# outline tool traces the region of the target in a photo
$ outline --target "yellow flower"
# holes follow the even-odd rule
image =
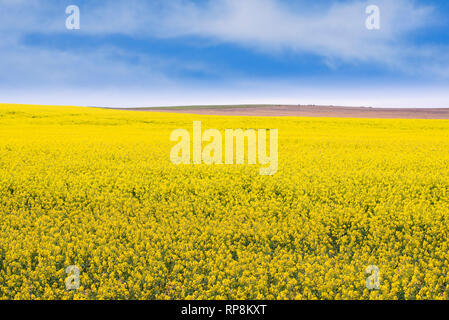
[[[227,117],[117,111],[90,108],[0,105],[0,299],[447,299],[449,292],[449,199],[449,121],[409,120]],[[279,130],[279,169],[275,176],[259,176],[259,166],[243,165],[173,165],[170,160],[170,133],[177,128],[191,128],[192,121],[201,120],[204,128],[275,128]],[[371,265],[379,267],[380,290],[368,290],[366,268]],[[80,289],[66,290],[67,266],[76,266],[79,270]]]

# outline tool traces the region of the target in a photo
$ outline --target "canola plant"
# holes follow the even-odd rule
[[[449,290],[449,120],[396,120],[268,117],[227,117],[109,110],[92,108],[0,105],[0,299],[448,299]],[[180,128],[191,129],[193,121],[201,121],[204,129],[213,128],[223,131],[231,128],[277,129],[279,133],[279,160],[277,173],[270,176],[259,175],[259,166],[245,164],[225,165],[175,165],[170,160],[170,152],[174,144],[170,139],[171,131]],[[68,290],[65,284],[67,266],[79,267],[79,289]],[[378,289],[367,288],[368,266],[378,267]]]

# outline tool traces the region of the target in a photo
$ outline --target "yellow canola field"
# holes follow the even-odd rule
[[[449,120],[396,120],[300,118],[226,117],[108,110],[88,108],[0,105],[0,299],[448,299],[449,292]],[[201,121],[204,128],[268,128],[279,129],[279,170],[275,176],[260,176],[258,165],[175,165],[170,162],[170,151],[174,144],[168,140],[173,129],[183,128],[191,130],[193,121]],[[65,268],[71,264],[80,268],[80,290],[67,290]],[[380,290],[367,290],[365,269],[372,264],[380,269]]]

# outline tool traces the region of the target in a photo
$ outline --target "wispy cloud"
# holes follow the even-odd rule
[[[102,35],[107,34],[123,34],[142,38],[149,37],[199,37],[217,42],[230,43],[272,54],[287,52],[313,54],[324,58],[322,62],[330,66],[341,62],[353,64],[364,62],[380,63],[402,71],[413,71],[418,68],[430,72],[441,70],[440,65],[448,63],[445,52],[447,47],[416,46],[408,41],[410,34],[420,29],[432,25],[437,19],[435,9],[412,0],[380,0],[374,1],[381,9],[381,30],[370,31],[365,28],[366,8],[372,1],[342,1],[329,5],[329,1],[310,9],[310,1],[252,0],[219,0],[197,1],[177,0],[165,1],[115,0],[106,2],[88,1],[82,2],[82,27],[81,34]],[[51,2],[42,0],[1,0],[0,30],[9,34],[18,34],[26,32],[40,32],[45,33],[64,32],[64,6],[68,1]]]
[[[416,76],[446,80],[449,76],[449,42],[418,42],[413,36],[434,26],[441,21],[438,10],[420,0],[350,0],[346,1],[266,0],[120,0],[108,1],[76,0],[81,10],[81,30],[71,32],[65,29],[65,7],[74,3],[70,0],[0,0],[0,88],[16,89],[45,87],[68,91],[77,87],[104,88],[103,92],[115,87],[130,88],[143,92],[150,87],[154,98],[163,87],[180,90],[185,97],[192,97],[189,91],[199,94],[209,88],[189,88],[189,83],[176,78],[173,74],[203,73],[220,74],[227,82],[228,87],[216,88],[215,96],[238,96],[245,101],[253,101],[237,86],[249,80],[235,70],[245,66],[241,65],[232,66],[234,70],[223,70],[213,61],[177,56],[174,51],[169,55],[154,55],[151,51],[139,52],[111,41],[77,49],[26,43],[25,38],[31,34],[50,38],[64,35],[92,39],[118,35],[142,42],[158,39],[188,41],[192,39],[206,48],[221,44],[234,46],[247,51],[282,59],[285,54],[300,61],[306,55],[315,57],[333,73],[344,74],[348,66],[355,68],[360,65],[373,65],[370,72],[387,69],[392,74],[403,74],[402,79]],[[381,8],[381,30],[370,31],[365,28],[366,6],[374,3]],[[272,92],[271,97],[282,97],[286,92],[261,79],[250,79],[260,81],[257,89],[247,88],[247,92],[257,95],[271,87],[280,93]],[[173,94],[167,88],[166,102],[173,100]],[[294,95],[294,99],[304,97],[303,93]],[[147,95],[135,93],[135,97]]]
[[[431,6],[419,5],[413,0],[386,0],[374,1],[381,9],[381,30],[370,31],[365,28],[366,8],[373,1],[359,1],[337,2],[332,5],[321,5],[311,11],[309,1],[297,1],[294,6],[290,3],[274,0],[248,0],[244,1],[228,0],[215,0],[203,5],[182,1],[171,2],[171,8],[157,31],[159,35],[168,37],[175,36],[198,36],[239,45],[271,53],[287,51],[298,53],[308,53],[323,57],[323,63],[334,65],[340,62],[355,64],[362,62],[378,63],[403,71],[413,72],[417,69],[433,72],[437,64],[447,64],[446,53],[447,47],[415,46],[407,40],[412,33],[433,25],[437,21],[435,11]]]

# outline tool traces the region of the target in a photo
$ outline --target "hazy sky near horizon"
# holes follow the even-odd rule
[[[449,107],[449,2],[445,0],[338,0],[169,0],[0,0],[0,102],[125,107],[209,104],[275,103],[302,104],[322,104],[391,107]],[[367,5],[377,5],[380,9],[380,30],[368,30],[365,26]],[[80,30],[66,29],[66,8],[76,4],[80,10]]]

